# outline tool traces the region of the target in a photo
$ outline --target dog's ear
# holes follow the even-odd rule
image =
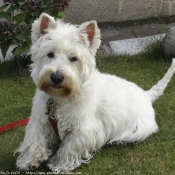
[[[31,37],[32,43],[36,42],[41,36],[42,35],[46,34],[49,29],[53,29],[56,28],[56,22],[54,18],[45,13],[42,13],[39,18],[40,19],[35,20],[33,24],[32,25],[32,30]]]
[[[91,22],[87,22],[80,25],[79,29],[80,35],[82,38],[82,39],[85,43],[90,48],[94,55],[95,55],[97,50],[100,46],[101,42],[100,31],[97,25],[97,22],[95,21],[89,21]]]

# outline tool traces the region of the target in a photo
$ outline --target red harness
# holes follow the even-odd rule
[[[57,124],[56,120],[50,117],[49,116],[49,121],[53,129],[58,136],[59,136]]]

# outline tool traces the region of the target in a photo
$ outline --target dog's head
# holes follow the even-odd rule
[[[79,26],[69,25],[71,24],[66,24],[58,20],[55,21],[54,18],[44,13],[40,15],[39,19],[35,20],[32,26],[32,31],[31,35],[32,41],[32,45],[30,50],[32,57],[31,71],[31,75],[38,88],[43,91],[53,96],[63,97],[67,97],[76,93],[80,89],[82,84],[86,81],[95,68],[95,56],[96,52],[100,45],[100,30],[98,29],[96,21],[92,21],[84,23]]]

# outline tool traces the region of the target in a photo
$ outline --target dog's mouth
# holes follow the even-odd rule
[[[64,94],[70,94],[71,93],[71,89],[67,87],[63,86],[59,84],[58,85],[52,84],[51,87],[56,90],[60,90],[58,89],[62,90],[61,89],[66,93]]]
[[[59,85],[52,84],[51,86],[52,88],[47,91],[48,90],[46,90],[49,94],[58,96],[62,96],[66,97],[70,95],[71,93],[71,89],[67,87]]]
[[[62,88],[60,84],[57,85],[53,84],[51,86],[56,89],[58,89]]]

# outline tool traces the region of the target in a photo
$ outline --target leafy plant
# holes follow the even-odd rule
[[[143,56],[150,57],[151,59],[151,57],[155,59],[156,60],[166,61],[170,61],[170,62],[172,61],[172,57],[169,56],[169,57],[165,55],[162,47],[162,40],[158,40],[152,43],[153,44],[148,45],[142,53]]]
[[[71,0],[3,0],[4,4],[0,8],[0,18],[4,18],[7,20],[4,22],[0,22],[0,45],[3,57],[5,58],[7,52],[9,48],[13,43],[17,46],[12,51],[14,55],[15,56],[19,55],[23,53],[27,53],[31,44],[30,33],[31,26],[34,20],[39,17],[40,14],[44,12],[49,14],[54,17],[64,19],[65,17],[64,11],[66,7],[68,7]]]

